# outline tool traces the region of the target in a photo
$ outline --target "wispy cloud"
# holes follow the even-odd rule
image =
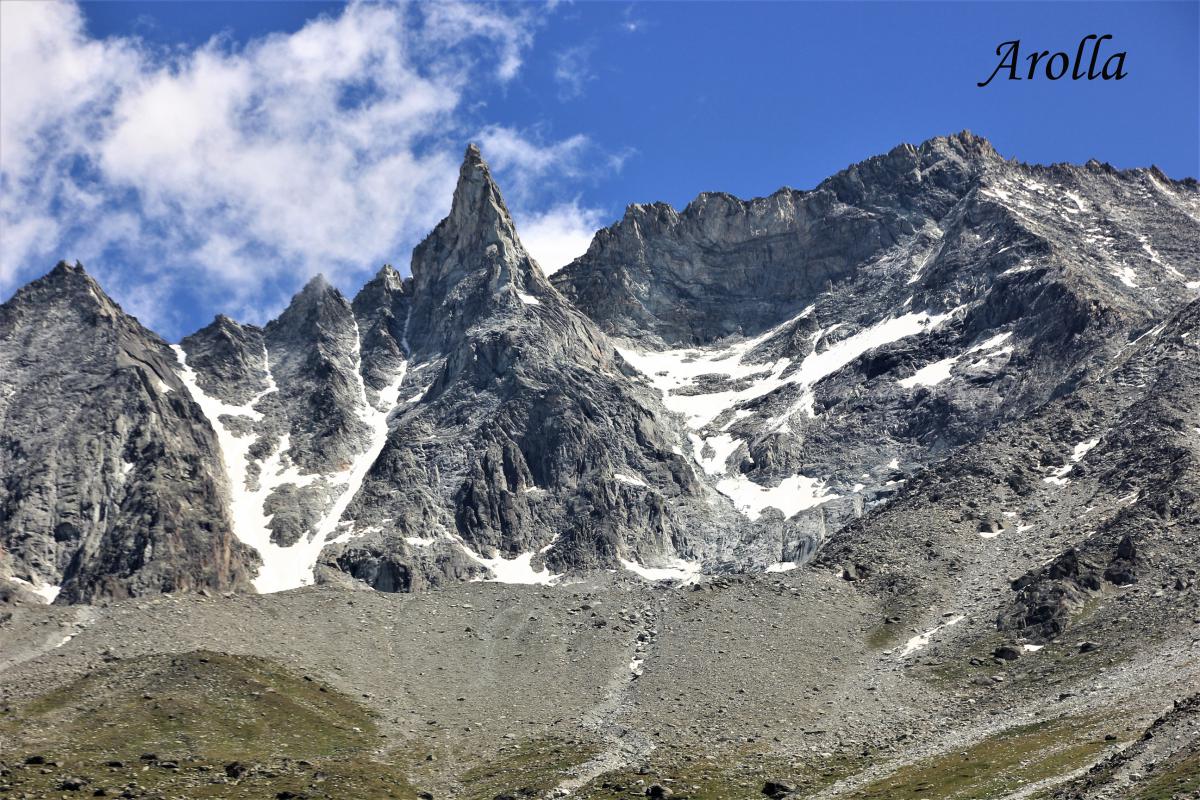
[[[40,273],[59,257],[84,259],[123,303],[174,335],[177,323],[160,298],[172,293],[188,292],[205,305],[242,316],[273,307],[303,280],[318,270],[343,283],[363,276],[422,237],[447,210],[463,141],[479,126],[469,93],[482,82],[501,87],[517,75],[538,23],[539,8],[440,3],[410,7],[352,3],[338,16],[317,18],[292,34],[276,34],[238,45],[217,38],[194,50],[163,56],[131,38],[95,39],[87,34],[80,9],[72,3],[0,3],[0,190],[0,293]],[[544,142],[507,128],[489,126],[482,137],[486,155],[513,185],[520,207],[538,209],[536,180],[580,174],[586,136]],[[534,256],[551,264],[594,213],[570,203],[526,215],[538,228],[528,240],[554,248]]]
[[[510,173],[511,177],[505,187],[506,195],[521,202],[545,185],[546,181],[559,181],[563,179],[579,177],[585,173],[584,158],[591,149],[591,142],[585,135],[578,134],[562,140],[546,142],[535,132],[526,132],[502,125],[488,125],[474,136],[489,163],[496,169]]]
[[[629,33],[637,33],[645,30],[647,22],[636,15],[635,4],[630,4],[623,9],[621,22],[620,25],[621,29]]]
[[[581,97],[585,92],[587,83],[597,78],[590,67],[590,59],[593,47],[588,44],[581,44],[555,53],[554,79],[558,85],[558,99],[565,101]]]

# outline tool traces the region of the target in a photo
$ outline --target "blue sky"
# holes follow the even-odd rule
[[[529,250],[550,268],[582,251],[594,229],[618,219],[627,203],[664,200],[680,207],[704,189],[759,196],[784,185],[808,189],[846,165],[896,146],[967,128],[990,139],[1003,155],[1033,162],[1104,160],[1123,168],[1156,164],[1174,178],[1200,174],[1199,3],[624,3],[357,5],[326,3],[6,3],[0,4],[0,189],[0,297],[47,270],[59,258],[80,258],[123,305],[172,340],[204,324],[218,311],[255,323],[271,317],[306,279],[319,270],[350,294],[385,260],[406,271],[411,249],[448,208],[450,189],[464,143],[478,140],[497,173]],[[1074,51],[1082,35],[1109,32],[1100,58],[1124,49],[1128,77],[1121,81],[1001,81],[977,88],[996,66],[999,42],[1019,38],[1022,50]]]

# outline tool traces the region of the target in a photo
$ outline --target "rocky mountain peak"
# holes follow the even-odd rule
[[[1078,389],[1140,342],[1167,337],[1158,324],[1199,286],[1195,183],[1168,181],[1148,169],[1114,172],[1100,164],[1039,166],[1001,160],[987,141],[966,132],[893,149],[849,167],[812,190],[783,189],[759,199],[707,191],[679,211],[664,203],[634,204],[550,283],[523,247],[498,186],[477,147],[467,148],[451,210],[414,252],[411,278],[385,264],[350,301],[321,275],[309,280],[278,318],[261,328],[220,316],[172,350],[113,304],[79,265],[61,264],[0,309],[0,480],[1,535],[27,583],[63,585],[63,598],[104,597],[106,576],[141,557],[144,516],[161,498],[180,509],[204,506],[200,531],[174,535],[191,515],[161,516],[156,542],[228,548],[232,536],[249,548],[218,569],[203,555],[203,586],[238,585],[262,561],[255,586],[273,588],[351,577],[389,591],[493,574],[544,581],[569,570],[622,565],[679,571],[799,565],[823,542],[897,495],[922,468]],[[1006,486],[1054,487],[1075,448],[1103,436],[1104,425],[1083,420]],[[120,548],[116,561],[88,549],[98,536]],[[990,534],[1005,523],[997,508],[979,510]],[[148,592],[149,578],[139,578],[118,591]],[[1144,382],[1131,372],[1121,391]]]
[[[412,281],[403,279],[399,272],[389,264],[383,266],[370,281],[365,284],[353,298],[352,307],[360,329],[363,373],[367,386],[374,391],[386,386],[397,372],[407,353],[407,337]]]
[[[240,338],[244,335],[244,326],[225,314],[217,314],[210,323],[201,330],[216,336]]]
[[[452,201],[452,207],[444,233],[467,237],[478,234],[495,236],[497,240],[503,237],[515,238],[515,228],[501,193],[477,147],[471,144],[465,153]]]
[[[248,332],[256,330],[253,326],[244,326],[224,314],[217,314],[210,323],[184,339],[199,336],[215,341],[233,342],[244,343]]]
[[[483,317],[498,303],[515,302],[518,295],[533,297],[554,295],[554,291],[538,266],[530,257],[521,243],[502,195],[477,147],[470,144],[465,153],[450,212],[413,251],[412,268],[414,298],[412,328],[424,334],[424,347],[442,350],[464,327]]]
[[[390,264],[385,264],[377,272],[371,283],[378,283],[390,290],[397,290],[401,289],[403,283],[403,279],[399,272]]]
[[[268,325],[268,330],[286,330],[314,332],[314,326],[325,327],[332,320],[349,321],[349,303],[339,290],[331,285],[323,275],[319,274],[311,279],[293,298],[282,314]]]
[[[87,274],[85,269],[81,262],[77,261],[73,265],[64,260],[60,260],[48,275],[68,279],[74,276],[86,276]]]
[[[182,339],[180,343],[186,354],[188,366],[195,370],[197,383],[204,392],[237,405],[246,404],[259,395],[268,384],[266,369],[264,344],[261,329],[251,325],[244,326],[225,315],[219,313],[207,326]]]
[[[318,273],[307,282],[293,301],[294,302],[301,299],[322,298],[332,294],[340,294],[329,282],[323,273]]]
[[[119,306],[111,299],[78,261],[73,264],[61,260],[48,274],[24,287],[13,296],[13,303],[17,305],[40,306],[46,304],[64,304],[72,308],[75,312],[117,319],[124,316]]]
[[[942,155],[953,155],[960,158],[969,159],[991,160],[1001,158],[989,141],[983,137],[974,134],[969,130],[964,129],[958,133],[931,138],[922,143],[917,150],[923,153],[936,153]]]
[[[246,562],[255,556],[235,545],[228,527],[217,441],[176,374],[177,361],[165,341],[121,310],[79,264],[59,263],[50,273],[26,286],[0,308],[0,466],[4,487],[0,494],[0,550],[13,552],[20,541],[13,573],[65,602],[81,602],[96,596],[117,597],[174,590],[245,588]],[[173,558],[149,559],[150,554],[171,553]]]

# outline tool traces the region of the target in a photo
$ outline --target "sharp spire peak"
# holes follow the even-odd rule
[[[330,289],[331,285],[323,273],[318,273],[308,280],[305,285],[302,291],[324,291]]]
[[[512,221],[499,189],[491,174],[490,169],[477,145],[469,143],[465,152],[453,198],[450,219],[457,225],[468,224],[474,219],[500,222],[511,229]]]

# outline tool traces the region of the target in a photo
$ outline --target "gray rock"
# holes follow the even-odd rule
[[[0,534],[0,542],[11,557],[10,574],[30,584],[61,585],[60,603],[208,588],[220,591],[245,588],[257,556],[233,537],[228,518],[228,494],[215,435],[175,374],[174,355],[165,342],[122,311],[78,265],[59,264],[51,273],[21,289],[0,308]]]
[[[993,650],[993,657],[999,660],[1006,661],[1014,661],[1020,658],[1022,654],[1020,648],[1009,645],[1001,645]]]

